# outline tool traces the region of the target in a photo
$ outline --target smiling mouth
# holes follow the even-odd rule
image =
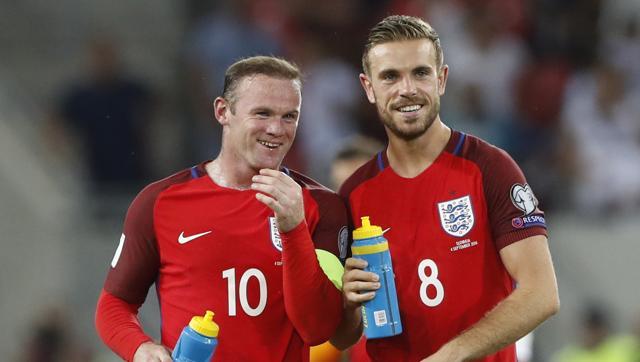
[[[424,106],[419,104],[416,104],[412,105],[408,105],[395,108],[400,112],[404,113],[408,113],[415,112],[419,110]]]
[[[258,140],[258,143],[266,147],[267,148],[272,150],[277,148],[282,145],[281,143],[277,143],[269,142],[261,140]]]

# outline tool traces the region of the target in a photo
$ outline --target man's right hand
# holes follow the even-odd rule
[[[331,339],[331,343],[341,351],[356,343],[362,335],[361,304],[375,297],[376,290],[380,288],[379,278],[377,274],[365,271],[367,264],[365,260],[354,258],[348,258],[345,264],[345,271],[342,277],[343,285],[344,312],[343,318],[334,335]]]
[[[133,362],[172,362],[170,351],[165,347],[159,344],[152,342],[145,342],[139,346],[134,355]]]
[[[364,271],[367,265],[366,260],[355,258],[347,258],[345,265],[345,271],[342,278],[343,284],[343,293],[345,301],[345,307],[349,309],[356,309],[361,306],[364,302],[371,300],[375,297],[375,291],[380,288],[379,278],[376,273]]]

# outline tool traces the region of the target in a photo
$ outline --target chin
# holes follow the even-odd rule
[[[267,161],[265,160],[266,161],[256,162],[254,164],[254,169],[258,170],[267,168],[270,169],[278,169],[282,161],[272,160]]]

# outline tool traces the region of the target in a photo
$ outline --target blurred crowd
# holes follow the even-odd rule
[[[302,0],[228,1],[187,1],[188,22],[181,62],[178,105],[184,129],[179,145],[163,145],[183,150],[175,153],[176,164],[185,166],[217,155],[220,128],[211,115],[211,101],[221,92],[224,69],[238,58],[256,54],[276,54],[295,60],[305,72],[304,103],[298,139],[286,163],[328,185],[330,164],[341,147],[359,134],[384,142],[384,133],[371,106],[367,105],[358,81],[362,43],[368,28],[386,14],[401,13],[420,16],[432,23],[441,36],[450,75],[442,107],[443,118],[455,128],[478,135],[507,150],[522,165],[545,210],[572,209],[589,216],[607,216],[634,211],[640,207],[640,106],[636,100],[640,94],[640,7],[629,1],[571,0],[412,1],[400,0],[323,1],[311,7]],[[117,66],[117,44],[110,44],[107,39],[92,39],[88,49],[92,72],[83,83],[63,89],[53,112],[65,127],[80,137],[90,179],[107,190],[120,190],[129,181],[135,190],[141,183],[174,170],[149,170],[154,154],[147,151],[145,134],[153,123],[154,89]]]
[[[98,199],[126,201],[146,183],[217,155],[221,130],[212,114],[212,100],[221,93],[225,68],[240,57],[259,54],[275,54],[294,60],[305,73],[302,113],[297,139],[285,163],[336,189],[348,173],[385,146],[385,134],[373,107],[368,104],[358,81],[363,43],[369,28],[387,14],[399,13],[423,17],[439,31],[444,51],[444,61],[451,69],[441,114],[448,125],[483,138],[508,151],[523,168],[545,211],[570,210],[590,218],[607,218],[640,211],[640,4],[633,0],[487,0],[326,0],[312,3],[301,0],[229,0],[222,1],[184,0],[184,39],[175,73],[174,91],[156,88],[152,82],[130,70],[120,55],[119,43],[105,33],[87,40],[87,70],[51,96],[50,116],[43,129],[52,151],[64,153],[62,157],[79,158],[87,181],[86,194]],[[36,349],[20,358],[24,361],[69,361],[68,353],[83,355],[76,360],[89,360],[84,351],[60,350],[66,332],[56,327],[56,314],[40,321],[24,350],[40,343],[43,353]],[[168,141],[150,137],[165,104],[172,104],[180,135]],[[590,311],[585,318],[585,329],[605,324],[603,313]],[[154,162],[154,149],[169,149],[171,163]],[[557,362],[605,360],[568,358],[571,351],[556,355]],[[588,349],[600,344],[591,336],[580,348]],[[113,211],[94,210],[100,217]]]

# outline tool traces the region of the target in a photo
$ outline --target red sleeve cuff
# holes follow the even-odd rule
[[[296,227],[289,231],[285,233],[281,233],[281,236],[283,243],[292,240],[299,240],[305,236],[305,233],[308,233],[308,228],[307,224],[305,220],[302,220]]]

